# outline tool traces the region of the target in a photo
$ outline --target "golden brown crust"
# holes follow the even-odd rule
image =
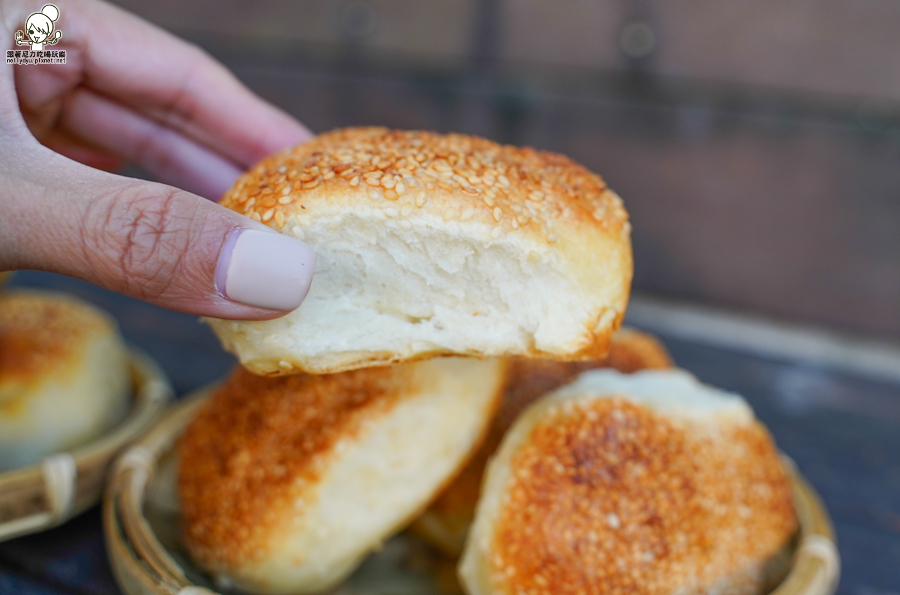
[[[445,220],[478,220],[508,232],[522,229],[539,230],[550,244],[558,240],[552,229],[553,221],[583,221],[617,232],[628,223],[623,204],[600,177],[562,155],[503,145],[481,138],[457,134],[443,135],[425,131],[399,131],[373,127],[340,129],[319,136],[306,143],[271,156],[252,169],[222,198],[222,205],[281,230],[290,215],[310,215],[308,197],[338,194],[344,197],[357,196],[360,203],[373,200],[394,202],[399,213],[425,209],[439,213]]]
[[[302,493],[302,485],[314,483],[326,461],[318,459],[339,439],[354,435],[362,420],[385,413],[405,395],[414,390],[410,379],[390,368],[371,368],[336,375],[318,376],[302,374],[277,378],[262,378],[239,367],[216,392],[189,426],[180,442],[181,466],[179,486],[187,544],[193,556],[202,564],[228,567],[264,556],[274,527],[282,519],[285,507],[294,506],[293,498]]]
[[[96,334],[115,332],[115,323],[104,313],[74,297],[56,293],[14,290],[0,294],[0,383],[13,383],[20,387],[45,379],[47,372],[63,370],[66,365],[77,362],[86,341]]]
[[[667,595],[686,587],[692,592],[705,592],[724,576],[740,581],[744,574],[778,551],[793,532],[796,524],[789,480],[768,433],[760,424],[723,426],[719,435],[677,422],[624,399],[598,399],[567,408],[560,406],[546,412],[530,433],[527,441],[513,455],[505,502],[493,527],[491,565],[494,576],[504,576],[494,593],[515,593]]]
[[[613,334],[610,351],[605,358],[583,362],[561,362],[524,358],[511,358],[501,406],[481,447],[451,485],[434,502],[427,513],[433,516],[428,520],[429,526],[416,526],[419,534],[432,541],[448,555],[457,556],[461,553],[464,539],[473,518],[485,468],[490,457],[496,450],[506,432],[523,410],[543,395],[571,381],[583,371],[596,368],[612,368],[624,373],[630,373],[646,369],[670,369],[674,365],[664,346],[654,336],[625,328]]]

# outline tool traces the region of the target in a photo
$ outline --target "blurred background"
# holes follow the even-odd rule
[[[317,132],[354,124],[464,132],[566,154],[601,174],[623,198],[632,218],[637,293],[628,322],[660,335],[678,363],[705,381],[744,394],[780,444],[821,493],[834,519],[843,563],[840,595],[900,595],[900,191],[900,3],[896,0],[430,0],[114,0],[125,8],[206,49],[259,94],[290,112]],[[116,314],[126,337],[161,362],[181,395],[222,376],[234,363],[196,317],[172,313],[58,276],[23,271],[13,283],[68,290]],[[97,508],[57,530],[0,544],[0,592],[54,595],[119,593],[107,566]],[[826,333],[802,335],[787,322],[883,339],[894,350],[845,348]],[[674,301],[754,314],[743,325],[675,305],[675,317],[654,308]],[[767,329],[756,314],[777,321]]]
[[[315,131],[360,124],[465,132],[567,154],[601,174],[624,200],[633,220],[637,292],[694,301],[889,338],[900,337],[900,4],[893,0],[732,0],[728,2],[635,0],[182,0],[117,0],[120,5],[205,48],[260,94],[294,114]]]

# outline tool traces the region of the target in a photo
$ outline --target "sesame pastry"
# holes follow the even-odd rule
[[[748,405],[738,396],[703,385],[686,372],[674,370],[645,371],[627,375],[611,370],[592,370],[532,405],[515,422],[489,465],[475,519],[459,569],[468,595],[672,595],[676,594],[751,595],[759,591],[766,563],[781,550],[797,528],[789,476],[767,430],[757,421]]]
[[[461,554],[474,514],[487,461],[494,454],[504,435],[523,410],[548,392],[572,381],[583,371],[596,368],[611,368],[627,374],[648,369],[670,369],[674,365],[664,346],[652,335],[623,327],[613,334],[609,353],[603,358],[581,362],[560,362],[527,358],[512,358],[500,409],[491,424],[487,437],[477,452],[459,475],[442,493],[413,525],[415,532],[449,557],[458,558]]]
[[[34,464],[47,455],[80,446],[101,435],[125,415],[130,400],[130,382],[127,351],[114,320],[96,307],[66,294],[42,291],[8,290],[0,294],[0,471]]]
[[[567,361],[603,357],[625,311],[632,275],[630,225],[621,201],[599,176],[561,155],[507,146],[471,136],[373,128],[337,130],[267,158],[239,179],[221,204],[313,246],[318,256],[310,293],[298,309],[279,319],[266,321],[208,320],[224,347],[237,355],[244,367],[257,374],[327,373],[406,361],[443,354],[479,356],[524,356]]]
[[[367,554],[411,521],[458,471],[482,439],[499,402],[506,366],[503,361],[447,357],[386,367],[368,368],[330,375],[300,374],[275,378],[260,377],[240,368],[215,392],[184,433],[180,443],[179,493],[182,506],[185,542],[192,559],[221,582],[251,593],[318,593],[334,587],[351,572]]]

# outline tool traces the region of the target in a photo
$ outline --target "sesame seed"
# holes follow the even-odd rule
[[[456,210],[451,207],[446,210],[443,216],[444,221],[448,221],[456,219],[457,215],[457,214]]]
[[[416,206],[421,208],[426,203],[427,199],[426,193],[423,191],[418,194],[418,195],[416,199]]]
[[[558,235],[552,233],[548,235],[547,240],[550,243],[554,243],[558,241]]]
[[[289,203],[293,202],[293,198],[289,196],[283,196],[285,197],[281,197],[278,201],[279,204],[284,205],[291,204]]]
[[[268,197],[262,201],[261,206],[264,208],[269,208],[273,207],[276,203],[276,198],[270,196]]]
[[[374,200],[375,199],[379,199],[381,196],[380,191],[375,189],[376,188],[369,188],[368,193],[369,197]]]
[[[277,169],[278,173],[284,173],[287,171],[287,167],[286,166],[282,166]]]
[[[382,179],[381,184],[384,188],[389,189],[393,189],[396,185],[396,181],[392,178],[386,178]]]
[[[355,176],[349,181],[350,185],[354,187],[359,185],[360,180],[359,176]]]
[[[402,195],[405,191],[406,187],[403,182],[398,182],[395,189],[398,195]]]
[[[515,219],[512,220],[512,225],[513,229],[519,229],[520,226],[519,225],[518,221]]]
[[[365,177],[364,180],[366,184],[370,186],[377,187],[381,185],[379,178]]]
[[[285,222],[285,217],[283,212],[281,211],[277,211],[274,216],[276,223],[280,226],[278,227],[283,227]]]
[[[501,186],[508,187],[511,185],[509,180],[505,175],[501,175],[497,178]]]
[[[413,209],[413,205],[411,204],[407,204],[403,206],[401,210],[401,214],[405,217],[409,216],[412,213]]]
[[[501,218],[502,214],[500,207],[495,207],[493,210],[493,217],[496,222],[499,222]]]
[[[394,189],[389,189],[385,191],[385,198],[388,200],[394,201],[398,199],[400,197]]]
[[[397,209],[393,208],[389,208],[384,211],[387,216],[392,218],[397,217],[399,213],[398,213]]]
[[[291,230],[292,235],[293,235],[299,239],[304,239],[305,234],[303,229],[302,227],[294,225]]]
[[[261,222],[261,218],[258,212],[254,211],[255,212],[251,213],[250,218],[258,222]]]
[[[463,211],[463,212],[460,217],[461,222],[462,221],[466,221],[472,218],[473,217],[475,212],[473,208],[468,208]]]
[[[617,529],[621,526],[621,522],[618,516],[614,513],[609,513],[607,516],[607,523],[612,529]]]
[[[263,222],[267,222],[273,217],[274,213],[274,208],[268,208],[262,216],[262,220]]]

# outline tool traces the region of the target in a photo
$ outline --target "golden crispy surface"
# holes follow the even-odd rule
[[[295,500],[303,497],[303,485],[315,482],[325,461],[320,459],[339,439],[352,436],[362,421],[389,411],[394,404],[415,389],[408,375],[401,372],[398,368],[371,368],[335,375],[317,376],[302,374],[276,378],[258,377],[239,367],[215,393],[187,429],[180,442],[181,465],[179,484],[187,542],[192,554],[201,563],[229,566],[264,556],[275,525],[284,517],[283,509],[297,505]]]
[[[521,412],[533,402],[545,394],[571,381],[583,371],[595,368],[612,368],[624,373],[630,373],[646,369],[668,369],[674,366],[664,346],[654,336],[629,329],[621,329],[612,335],[610,350],[606,358],[582,362],[560,362],[523,358],[510,358],[510,366],[502,403],[483,444],[453,483],[433,502],[428,512],[432,516],[431,523],[439,523],[444,537],[438,545],[448,554],[456,557],[461,553],[464,540],[473,518],[485,468],[490,457],[496,450],[506,432]],[[435,537],[428,529],[418,525],[417,529],[427,540]]]
[[[494,571],[503,577],[501,593],[664,595],[686,586],[693,592],[704,592],[720,577],[733,575],[739,584],[746,569],[775,553],[796,528],[790,485],[768,432],[759,424],[725,427],[716,439],[702,429],[677,424],[627,400],[613,398],[556,407],[537,423],[527,442],[514,454],[507,500],[495,523],[491,563]]]
[[[0,386],[9,383],[22,387],[30,382],[40,380],[48,373],[61,371],[78,359],[85,343],[95,334],[114,332],[114,323],[104,313],[82,301],[68,295],[46,292],[22,291],[17,290],[0,293]],[[5,392],[0,389],[0,397]],[[1,397],[0,406],[4,403]]]
[[[539,232],[550,244],[559,240],[551,224],[558,220],[588,221],[617,233],[627,222],[627,215],[618,196],[608,189],[602,178],[561,155],[498,144],[484,139],[457,134],[444,135],[423,131],[394,131],[383,128],[347,128],[324,134],[307,143],[267,158],[238,181],[222,200],[223,205],[281,230],[293,213],[301,226],[315,210],[309,198],[331,196],[353,197],[361,203],[377,202],[394,204],[387,217],[407,218],[422,209],[439,214],[446,221],[479,221],[490,224],[498,234],[525,228]]]

